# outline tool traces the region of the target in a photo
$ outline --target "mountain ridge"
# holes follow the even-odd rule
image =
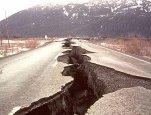
[[[151,24],[150,20],[151,16],[151,0],[116,0],[108,2],[112,0],[101,0],[104,2],[92,2],[81,4],[76,4],[58,5],[54,6],[49,4],[36,6],[19,12],[0,22],[0,30],[2,36],[6,35],[6,23],[7,27],[10,36],[33,37],[38,37],[46,35],[51,36],[104,36],[108,37],[125,36],[132,34],[140,35],[146,37],[151,37]]]

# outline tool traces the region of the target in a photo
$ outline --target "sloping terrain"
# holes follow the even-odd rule
[[[93,2],[81,4],[70,4],[63,6],[61,5],[53,6],[49,4],[41,6],[36,6],[17,13],[11,16],[6,20],[0,21],[0,30],[2,35],[5,36],[6,34],[6,29],[5,25],[7,22],[9,34],[12,36],[30,37],[45,36],[43,35],[54,36],[66,36],[70,35],[75,36],[101,36],[105,37],[110,36],[114,37],[115,36],[125,36],[133,34],[141,35],[147,37],[151,37],[151,20],[150,22],[151,14],[151,4],[150,0],[102,0],[99,2]]]

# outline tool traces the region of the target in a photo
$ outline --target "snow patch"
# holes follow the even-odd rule
[[[41,10],[44,10],[45,8],[46,7],[42,7]]]
[[[67,16],[69,16],[69,14],[66,10],[64,6],[63,11],[64,9],[64,14]]]
[[[67,6],[71,7],[72,9],[76,6],[75,5],[71,5],[71,4]]]
[[[32,24],[33,25],[35,25],[34,21]]]
[[[143,1],[142,3],[142,0],[138,0],[136,1],[138,5],[142,5]]]
[[[86,16],[89,14],[85,13],[82,15]]]

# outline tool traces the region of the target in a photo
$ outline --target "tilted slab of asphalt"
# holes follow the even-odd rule
[[[36,101],[42,98],[47,97],[61,91],[61,86],[62,86],[71,81],[73,79],[70,77],[62,77],[61,73],[66,65],[67,64],[59,63],[57,62],[57,58],[61,53],[63,51],[62,46],[62,42],[55,42],[40,48],[27,52],[17,55],[6,58],[0,60],[0,67],[1,71],[0,76],[0,114],[3,115],[11,115],[16,111],[22,107],[29,106],[31,103]]]
[[[126,54],[116,51],[93,44],[85,41],[81,41],[75,40],[76,44],[87,50],[95,53],[87,54],[90,58],[91,56],[91,62],[94,63],[108,67],[115,69],[115,70],[123,72],[129,74],[142,77],[149,78],[151,79],[151,62],[149,62],[145,60],[140,59]]]
[[[87,115],[151,115],[151,90],[146,89],[142,87],[135,87],[133,88],[128,88],[122,89],[112,93],[104,95],[103,98],[99,99],[94,105],[93,104],[86,114]]]
[[[106,94],[91,106],[86,115],[150,115],[151,113],[151,90],[147,89],[143,87],[138,86],[136,87],[125,88],[115,91],[116,92]],[[78,45],[94,53],[90,54],[86,54],[91,57],[91,62],[94,63],[108,67],[115,69],[115,70],[123,72],[129,74],[137,76],[135,77],[140,77],[147,78],[151,79],[151,62],[137,58],[138,57],[133,57],[129,55],[119,52],[106,48],[84,41],[78,42],[80,41],[75,41]]]

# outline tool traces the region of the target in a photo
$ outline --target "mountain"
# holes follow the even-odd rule
[[[6,28],[8,29],[8,33],[12,36],[33,37],[37,37],[46,35],[51,36],[70,36],[68,35],[75,36],[103,36],[110,37],[123,36],[127,36],[133,34],[140,35],[146,37],[151,37],[151,0],[103,0],[92,2],[81,4],[70,4],[62,6],[63,5],[58,5],[54,6],[50,4],[36,6],[19,12],[0,22],[0,31],[2,35],[6,35]]]

